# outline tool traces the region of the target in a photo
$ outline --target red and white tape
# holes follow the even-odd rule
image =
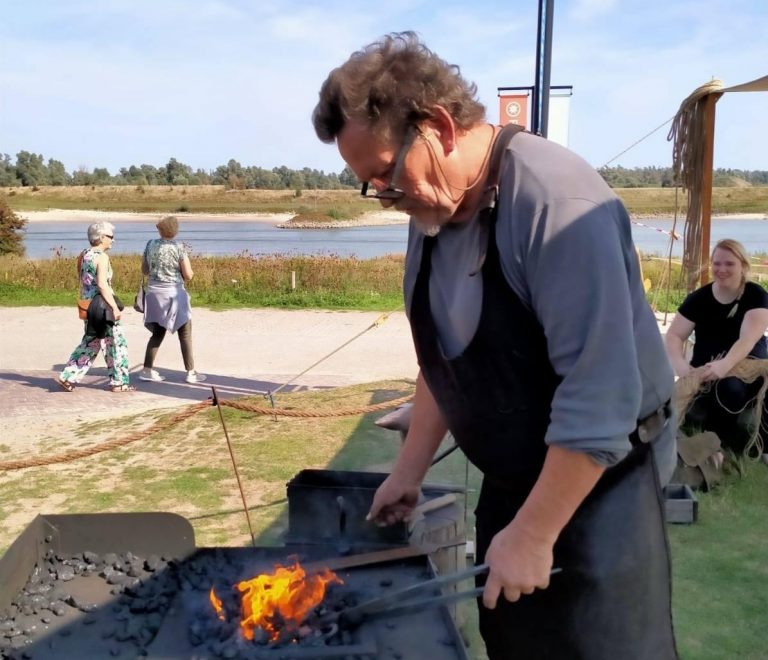
[[[669,236],[674,240],[678,240],[682,237],[673,232],[667,230],[652,226],[633,220],[632,219],[632,224],[633,224],[659,232]]]

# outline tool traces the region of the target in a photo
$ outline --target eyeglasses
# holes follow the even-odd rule
[[[114,236],[112,235],[104,235],[105,237],[110,239],[114,239]]]
[[[405,192],[395,186],[400,176],[406,156],[411,147],[418,132],[418,129],[412,125],[409,125],[406,131],[403,143],[395,159],[394,166],[390,180],[386,188],[380,192],[376,191],[370,194],[368,192],[370,184],[368,181],[362,183],[361,192],[361,196],[371,198],[393,201],[397,201],[405,196]]]

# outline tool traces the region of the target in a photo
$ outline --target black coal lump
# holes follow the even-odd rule
[[[83,560],[88,564],[95,565],[100,562],[100,558],[98,554],[90,551],[83,551],[82,556]]]

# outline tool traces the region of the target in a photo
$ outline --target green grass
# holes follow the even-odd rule
[[[768,529],[768,469],[764,464],[747,463],[744,478],[732,476],[712,493],[699,494],[699,521],[691,526],[673,526],[669,528],[673,559],[674,588],[673,599],[677,639],[683,658],[699,660],[721,660],[725,658],[740,658],[744,660],[765,660],[768,647],[768,636],[765,625],[765,616],[768,611],[768,563],[765,550],[765,536]]]
[[[374,259],[343,258],[334,256],[256,256],[242,254],[230,257],[191,257],[196,276],[189,286],[194,305],[220,310],[259,307],[372,310],[390,311],[402,308],[403,255],[391,255]],[[78,285],[74,256],[35,260],[6,255],[0,257],[0,306],[73,306]],[[651,287],[647,294],[648,302],[658,311],[675,311],[687,293],[680,283],[680,265],[673,262],[671,275],[667,274],[667,261],[645,255],[642,260],[643,277],[650,281]],[[139,255],[116,255],[111,257],[117,294],[127,306],[132,303],[139,270]],[[296,276],[296,290],[291,289],[291,272]],[[760,276],[765,267],[756,263],[754,268]],[[755,259],[764,261],[764,255],[756,255]]]
[[[150,212],[163,213],[284,213],[317,215],[329,222],[341,219],[358,217],[366,212],[380,209],[378,202],[362,198],[357,190],[304,190],[298,198],[293,190],[233,190],[220,186],[70,186],[64,187],[42,186],[37,190],[30,188],[0,188],[0,194],[5,194],[14,211],[35,211],[53,209]]]
[[[394,255],[367,260],[329,256],[308,257],[279,255],[258,257],[247,254],[231,257],[192,257],[195,279],[188,285],[194,304],[215,309],[263,307],[380,310],[390,311],[402,307],[403,257]],[[76,257],[58,257],[53,259],[33,260],[6,255],[0,257],[0,306],[32,306],[39,305],[72,306],[77,290]],[[116,255],[111,257],[116,292],[126,305],[132,304],[140,268],[139,255]],[[291,272],[296,277],[296,289],[291,288]]]
[[[0,552],[14,539],[29,520],[18,515],[25,510],[61,513],[109,511],[172,511],[185,516],[192,522],[198,546],[248,544],[248,530],[217,412],[211,409],[162,434],[92,458],[55,466],[0,473]],[[668,525],[673,558],[675,627],[682,660],[764,659],[766,655],[765,615],[768,610],[768,570],[764,539],[768,524],[768,469],[764,464],[746,463],[743,478],[731,474],[713,493],[699,494],[699,520],[695,525]],[[229,409],[223,409],[259,545],[281,544],[281,534],[286,528],[285,483],[304,468],[388,471],[399,447],[398,435],[373,424],[379,413],[340,418],[272,418]],[[388,381],[343,388],[282,394],[277,397],[277,407],[327,411],[393,399],[413,391],[411,381]],[[480,480],[477,470],[468,466],[459,451],[454,453],[431,470],[426,481],[467,486],[467,529],[471,529]],[[89,443],[111,438],[110,428],[132,429],[171,413],[150,413],[114,420],[90,435]],[[472,607],[465,631],[472,642],[470,654],[476,660],[484,659]],[[41,438],[38,452],[49,452],[49,438]],[[10,448],[0,448],[0,459],[9,458]],[[73,446],[84,447],[80,439]]]

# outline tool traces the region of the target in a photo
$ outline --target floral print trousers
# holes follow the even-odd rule
[[[61,380],[76,384],[85,376],[102,347],[109,372],[111,386],[120,386],[129,384],[129,368],[127,342],[121,325],[119,321],[112,325],[108,326],[106,336],[102,339],[84,335],[80,343],[74,350],[60,376]]]

